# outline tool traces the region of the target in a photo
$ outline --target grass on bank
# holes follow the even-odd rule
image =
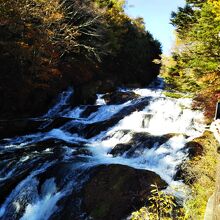
[[[203,220],[206,208],[207,202],[215,190],[216,169],[218,158],[219,156],[217,152],[218,142],[210,131],[205,131],[203,135],[193,140],[193,142],[203,147],[202,154],[185,161],[183,163],[181,167],[182,178],[187,185],[189,186],[190,190],[187,194],[187,198],[182,207],[178,207],[174,201],[175,201],[173,196],[161,191],[154,187],[152,189],[150,197],[148,202],[152,200],[154,205],[143,207],[137,212],[133,212],[131,216],[131,220],[198,220]]]
[[[157,216],[158,210],[156,209],[149,209],[149,207],[144,207],[132,214],[132,220],[144,220],[148,219],[151,220],[150,216],[154,216],[153,219],[168,220],[174,219],[177,220],[203,220],[208,199],[211,197],[215,190],[216,171],[217,163],[219,157],[217,150],[219,144],[212,133],[209,131],[205,131],[203,135],[193,140],[198,146],[202,146],[202,153],[197,156],[184,161],[181,167],[181,174],[185,184],[189,186],[190,190],[187,196],[187,198],[183,205],[183,210],[180,206],[179,211],[180,215],[174,218],[172,216]],[[162,94],[172,98],[193,98],[193,109],[199,109],[204,110],[205,118],[206,122],[210,124],[213,121],[215,110],[216,101],[220,100],[220,79],[217,73],[211,73],[196,79],[190,80],[187,78],[176,76],[162,75],[167,83],[167,91]],[[164,199],[163,201],[167,206],[167,203]],[[186,96],[183,94],[191,94]]]
[[[183,93],[175,92],[164,91],[163,94],[168,97],[173,98],[179,99],[180,98],[193,98],[193,95],[191,94],[187,94]]]
[[[191,159],[184,162],[182,166],[183,173],[183,177],[187,185],[189,185],[191,189],[188,199],[186,201],[185,205],[186,219],[199,220],[203,220],[206,208],[207,202],[208,200],[215,191],[216,169],[219,156],[217,152],[217,148],[219,144],[212,133],[210,131],[206,131],[201,137],[195,139],[194,141],[199,144],[203,146],[203,151],[202,155],[196,157]]]

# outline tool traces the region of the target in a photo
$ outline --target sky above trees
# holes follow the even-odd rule
[[[163,46],[163,53],[165,54],[169,54],[171,48],[174,40],[174,33],[173,35],[174,29],[173,27],[170,23],[171,12],[176,10],[179,5],[181,7],[185,5],[185,0],[127,0],[128,4],[127,3],[126,10],[127,14],[133,17],[143,17],[146,25],[146,29],[150,31],[153,34],[154,38],[158,39],[162,44]]]

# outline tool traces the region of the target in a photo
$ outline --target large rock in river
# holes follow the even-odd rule
[[[151,184],[157,184],[159,189],[167,187],[167,183],[161,179],[158,175],[151,171],[145,170],[140,170],[132,168],[127,166],[114,164],[116,165],[102,165],[96,168],[92,177],[86,185],[84,189],[84,207],[87,213],[95,220],[119,220],[125,218],[133,211],[138,209],[147,203],[147,199],[150,194],[152,189]]]
[[[141,96],[135,93],[130,91],[125,92],[119,91],[115,91],[117,92],[108,93],[103,96],[103,97],[107,104],[121,104],[126,102],[130,100],[136,99],[137,98]]]

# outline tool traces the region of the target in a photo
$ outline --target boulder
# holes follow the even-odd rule
[[[101,107],[100,106],[94,105],[89,105],[85,106],[85,109],[80,115],[81,118],[87,118],[88,117],[93,113],[97,111],[99,111],[97,110]]]
[[[203,147],[200,143],[193,141],[189,142],[186,144],[186,149],[188,150],[188,154],[190,159],[194,157],[201,156],[202,156],[203,152]]]
[[[43,131],[45,132],[55,128],[59,128],[60,127],[66,123],[72,120],[71,118],[59,117],[60,118],[48,119],[36,119],[26,118],[7,120],[0,120],[0,139],[3,138],[7,138],[21,135],[25,135],[36,132]]]
[[[84,208],[86,212],[90,216],[95,220],[117,220],[125,218],[133,211],[138,209],[147,203],[147,199],[150,194],[152,189],[151,184],[157,184],[159,189],[164,189],[167,185],[167,183],[161,179],[158,175],[151,171],[145,170],[140,170],[132,168],[127,166],[115,164],[116,165],[103,165],[96,167],[92,176],[90,180],[87,182],[83,191],[83,202]]]
[[[140,96],[133,92],[127,91],[129,92],[125,92],[117,91],[118,92],[108,93],[103,96],[103,97],[106,103],[109,104],[121,104],[134,99],[140,97]]]
[[[143,98],[138,101],[132,105],[127,106],[122,109],[111,117],[111,118],[104,121],[98,121],[91,124],[75,124],[75,127],[73,126],[70,131],[70,132],[79,133],[85,138],[90,138],[96,135],[97,135],[103,131],[105,131],[109,128],[113,126],[126,116],[131,114],[132,112],[136,111],[140,111],[144,109],[149,103],[149,102],[148,98]]]
[[[172,134],[168,134],[161,136],[155,136],[145,132],[142,132],[138,133],[134,133],[131,140],[130,139],[129,143],[123,144],[117,144],[109,153],[113,155],[114,156],[120,156],[126,153],[126,156],[134,156],[134,155],[137,149],[139,153],[140,153],[147,148],[150,149],[154,147],[157,147],[161,145],[167,141],[172,137]]]
[[[2,138],[6,138],[15,136],[27,134],[35,132],[37,132],[39,127],[44,121],[43,119],[41,120],[33,120],[24,118],[24,119],[5,120],[0,120],[0,139]]]

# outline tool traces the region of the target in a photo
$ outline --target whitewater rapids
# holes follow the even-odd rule
[[[58,101],[44,116],[32,120],[39,120],[43,122],[36,131],[30,134],[2,139],[0,143],[0,189],[7,189],[7,183],[12,185],[6,196],[0,203],[0,219],[38,220],[55,219],[62,209],[62,201],[74,191],[78,192],[83,184],[89,177],[85,175],[85,171],[98,165],[107,164],[120,164],[139,169],[152,171],[157,174],[171,186],[181,185],[181,181],[176,181],[175,177],[178,167],[188,155],[186,144],[202,134],[205,128],[202,111],[191,110],[192,100],[188,98],[182,98],[178,99],[166,97],[163,93],[162,81],[160,79],[158,84],[144,89],[117,89],[120,94],[130,93],[135,94],[134,98],[116,103],[106,103],[105,94],[99,94],[94,105],[72,107],[70,103],[74,90],[70,88],[59,96]],[[80,218],[85,219],[84,214],[80,212],[80,198],[76,197],[75,212]],[[65,170],[65,175],[56,170],[60,165]],[[59,119],[61,123],[54,123]]]

